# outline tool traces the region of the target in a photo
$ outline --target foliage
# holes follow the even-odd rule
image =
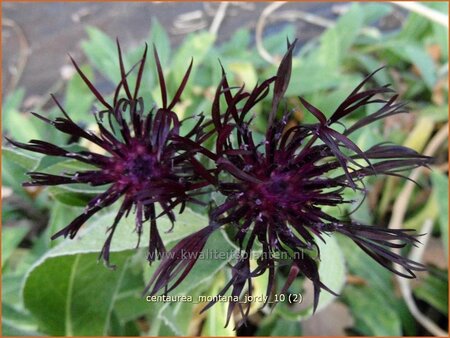
[[[236,335],[235,331],[222,327],[227,305],[219,304],[200,316],[201,304],[146,302],[141,293],[157,263],[149,267],[141,250],[134,250],[136,243],[132,218],[122,220],[111,248],[113,261],[119,267],[114,272],[96,263],[105,235],[105,226],[118,211],[111,209],[88,222],[80,239],[49,241],[50,235],[67,225],[95,189],[87,186],[38,190],[24,189],[20,183],[26,180],[26,172],[39,168],[57,172],[80,167],[77,161],[50,162],[48,158],[5,147],[2,151],[3,190],[11,193],[3,198],[2,265],[3,335],[175,335],[201,334],[214,336]],[[365,75],[381,65],[389,67],[374,77],[381,85],[390,81],[408,103],[412,114],[379,124],[367,133],[355,133],[353,139],[363,150],[382,140],[408,145],[421,152],[435,132],[448,121],[448,91],[446,78],[442,76],[443,65],[447,62],[448,34],[442,27],[417,14],[409,14],[401,29],[389,32],[366,29],[392,13],[392,6],[386,3],[355,4],[321,35],[301,48],[293,61],[292,80],[287,92],[294,102],[299,94],[330,115],[336,106]],[[218,45],[215,36],[206,32],[192,34],[174,51],[166,31],[154,18],[148,40],[158,46],[166,74],[168,92],[173,94],[180,81],[189,59],[194,56],[194,65],[180,111],[180,119],[202,111],[208,116],[215,88],[222,76],[218,71],[218,57],[227,71],[230,83],[254,85],[258,79],[275,74],[275,68],[264,61],[251,43],[251,31],[239,28],[228,42]],[[354,321],[351,332],[361,335],[382,335],[423,334],[396,290],[391,274],[376,265],[345,239],[332,237],[321,249],[324,259],[319,266],[323,282],[335,291],[341,291],[341,301],[347,306]],[[431,174],[422,175],[409,203],[406,224],[419,229],[428,217],[436,223],[432,236],[441,239],[433,242],[442,258],[431,262],[435,266],[414,288],[414,294],[424,308],[432,308],[436,319],[447,317],[448,191],[448,177],[441,164],[448,161],[446,149],[439,149]],[[67,139],[45,127],[42,122],[21,111],[27,90],[19,88],[3,101],[3,134],[12,135],[20,141],[43,137],[65,144]],[[254,335],[301,335],[301,321],[312,315],[311,304],[291,305],[282,302],[272,313],[252,307],[251,322],[258,327]],[[80,44],[91,66],[82,66],[86,73],[115,82],[120,79],[114,40],[94,27],[88,27],[86,39]],[[370,179],[365,186],[372,192],[351,217],[369,224],[386,225],[392,212],[391,207],[405,182],[395,179],[380,180]],[[175,295],[214,295],[223,288],[228,260],[211,260],[198,266],[176,291]],[[93,122],[89,114],[93,101],[81,80],[76,76],[68,81],[63,92],[65,107],[74,120],[88,125]],[[179,218],[173,232],[164,234],[163,239],[169,248],[179,239],[202,228],[207,223],[207,209],[194,208]],[[285,38],[295,39],[295,28],[289,25],[279,32],[264,39],[264,45],[273,55],[281,56],[285,50]],[[218,232],[208,242],[207,246],[223,252],[236,249],[226,232]],[[155,72],[144,80],[143,89],[151,101],[160,102]],[[267,123],[268,101],[264,101],[256,112],[256,133],[263,131]],[[139,48],[125,52],[124,62],[128,68],[138,61],[143,49]],[[310,114],[299,109],[290,123],[314,121]],[[324,292],[318,310],[324,310],[336,298]],[[308,285],[300,278],[290,289],[308,292]],[[263,290],[266,276],[261,276],[255,287]],[[433,6],[446,13],[448,5],[441,3]],[[162,230],[170,228],[169,220],[161,219]],[[279,276],[277,283],[283,285],[287,276]],[[55,116],[55,109],[39,113]],[[365,116],[368,112],[363,109],[358,114]],[[355,121],[344,120],[346,126]]]

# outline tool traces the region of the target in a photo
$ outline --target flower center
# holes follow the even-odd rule
[[[124,175],[128,177],[133,180],[142,181],[148,179],[153,176],[157,173],[156,162],[153,156],[148,154],[149,155],[139,155],[135,157],[129,159],[129,161],[125,164]]]
[[[287,205],[285,204],[289,202],[290,186],[287,177],[282,176],[280,177],[272,177],[266,181],[262,183],[253,186],[246,194],[248,199],[252,200],[256,208],[260,210],[273,211],[277,208],[281,208]]]

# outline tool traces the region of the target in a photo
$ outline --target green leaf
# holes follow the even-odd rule
[[[106,238],[105,232],[107,227],[112,224],[117,212],[113,210],[93,218],[91,221],[86,222],[85,226],[80,231],[78,235],[79,240],[66,240],[47,254],[51,256],[71,255],[79,253],[86,253],[99,252]],[[172,226],[170,220],[165,217],[158,219],[158,229],[164,234],[163,238],[165,243],[172,243],[204,227],[208,224],[207,218],[194,212],[187,208],[177,220],[175,226],[171,232],[167,232]],[[135,218],[131,216],[121,220],[117,228],[111,244],[111,252],[117,252],[131,250],[135,248],[137,243],[137,236],[135,232]],[[148,237],[148,229],[144,226],[142,237],[144,239]],[[141,242],[143,248],[149,244],[145,240]]]
[[[317,242],[318,246],[319,246],[321,259],[319,267],[319,274],[321,282],[335,292],[340,293],[345,283],[346,276],[345,261],[339,245],[334,236],[326,237],[326,244],[319,240]],[[282,302],[275,307],[274,311],[279,313],[285,319],[293,320],[306,319],[313,315],[313,308],[311,304],[308,308],[297,312],[291,311],[286,302]],[[321,291],[319,301],[317,308],[317,312],[325,308],[337,298],[326,291]]]
[[[234,73],[235,77],[235,82],[238,84],[244,84],[248,88],[252,88],[256,85],[258,78],[256,71],[252,63],[248,62],[232,62],[228,64],[227,68]]]
[[[81,42],[81,46],[84,52],[87,56],[91,64],[93,64],[100,72],[103,76],[113,82],[115,84],[120,82],[120,74],[117,53],[117,48],[115,42],[107,35],[97,28],[90,26],[85,29],[89,37],[89,40]],[[129,66],[124,59],[125,67]]]
[[[23,88],[19,88],[7,96],[3,102],[2,109],[3,115],[3,119],[6,118],[4,114],[13,111],[19,111],[25,96],[25,89]],[[5,124],[4,127],[8,127]],[[5,121],[2,122],[5,123]]]
[[[126,270],[126,259],[130,256],[126,253],[112,254],[112,258],[119,266],[116,272],[97,265],[96,254],[53,256],[55,250],[50,252],[33,267],[29,274],[23,291],[25,306],[33,315],[39,324],[39,328],[46,333],[52,335],[106,335],[108,331],[110,318],[114,303],[121,281]],[[42,304],[45,304],[46,311],[42,311]]]
[[[190,79],[184,91],[183,97],[189,97],[193,83],[195,83],[196,74],[200,65],[202,64],[208,52],[212,47],[215,40],[215,36],[208,32],[202,32],[189,35],[178,49],[173,59],[171,64],[169,99],[170,100],[179,86],[192,58],[194,58],[194,64],[190,75]],[[153,96],[158,100],[158,103],[161,104],[159,94],[159,89],[157,89],[158,94]],[[180,116],[181,119],[184,116]]]
[[[52,240],[50,239],[51,235],[52,235],[66,226],[74,219],[83,212],[83,208],[77,208],[72,205],[65,204],[58,201],[54,201],[51,206],[50,213],[50,217],[48,225],[42,238],[45,244],[45,248],[51,248],[55,246],[60,243],[64,239],[60,239]],[[84,204],[82,207],[86,206]]]
[[[422,46],[414,42],[409,42],[397,41],[394,46],[389,48],[391,52],[397,55],[404,60],[410,63],[415,65],[419,71],[422,78],[429,89],[431,90],[434,86],[436,82],[436,68],[434,63],[430,55],[426,52]]]
[[[353,286],[349,286],[344,294],[344,301],[350,306],[355,322],[354,326],[360,335],[381,336],[402,336],[401,323],[399,316],[393,307],[385,299],[386,295],[381,293],[379,289],[367,288],[360,288]]]
[[[233,35],[229,41],[225,42],[219,47],[220,55],[227,56],[231,58],[236,59],[240,58],[240,54],[248,54],[247,48],[251,40],[251,36],[249,30],[244,28],[240,28],[235,31]]]
[[[209,284],[220,271],[224,269],[230,260],[234,257],[233,253],[237,250],[237,247],[229,241],[224,231],[218,230],[213,233],[208,240],[203,251],[204,257],[200,257],[196,264],[182,283],[169,294],[172,296],[187,296],[192,297],[192,300],[187,302],[168,302],[163,304],[157,301],[149,304],[152,308],[156,308],[158,312],[157,317],[177,335],[187,335],[187,329],[192,316],[199,314],[194,312],[194,305],[198,303],[200,292],[209,287]],[[164,236],[163,240],[167,248],[171,247],[180,239],[195,231],[185,230],[182,235],[176,234],[173,236]],[[191,219],[190,226],[198,230],[207,224],[207,219],[202,216],[197,216],[197,220]],[[158,265],[154,264],[145,270],[144,276],[146,283],[150,278]],[[175,225],[174,232],[176,231],[179,221]],[[224,287],[223,283],[220,287]],[[172,235],[170,233],[165,235]],[[221,311],[216,309],[215,311]]]
[[[427,275],[423,282],[417,287],[413,289],[414,295],[418,298],[428,303],[443,314],[448,316],[448,280],[447,271],[442,271],[432,268],[429,275]]]
[[[51,196],[58,201],[67,205],[80,207],[85,206],[88,201],[93,198],[93,196],[103,192],[108,188],[108,185],[93,187],[87,184],[77,183],[54,186],[49,187],[48,190]],[[47,156],[43,156],[35,166],[32,171],[43,172],[50,174],[60,175],[66,172],[73,173],[79,171],[93,170],[98,169],[94,166],[74,159],[68,159],[63,157]],[[67,150],[77,151],[84,150],[84,148],[77,145],[71,145],[63,148]]]
[[[236,333],[233,329],[233,323],[231,323],[226,327],[225,327],[228,306],[228,302],[218,302],[206,312],[206,320],[203,326],[202,332],[202,336],[208,336],[212,337],[223,336],[235,336]],[[211,295],[216,295],[220,292],[224,282],[224,273],[219,273],[211,289],[209,293]]]
[[[434,122],[443,122],[447,121],[448,117],[448,113],[449,113],[447,105],[443,106],[430,105],[419,111],[418,114],[419,116],[423,116],[433,121]]]
[[[2,257],[1,259],[3,267],[15,249],[25,237],[29,230],[29,226],[19,225],[14,226],[3,226],[2,231]]]
[[[441,173],[436,171],[432,171],[431,176],[433,187],[433,193],[437,202],[439,211],[438,213],[439,217],[439,221],[441,233],[441,239],[445,249],[446,254],[448,257],[448,224],[449,220],[448,197],[448,177]]]
[[[39,260],[30,270],[24,286],[24,298],[26,307],[31,311],[38,321],[42,330],[49,334],[56,335],[64,334],[83,335],[102,335],[107,334],[111,315],[116,301],[122,292],[121,282],[126,269],[125,262],[129,256],[129,250],[134,249],[137,241],[134,218],[130,217],[122,220],[117,229],[111,245],[111,252],[122,252],[117,254],[112,254],[111,261],[119,267],[116,271],[111,271],[97,264],[97,256],[106,238],[105,230],[114,220],[115,212],[111,211],[93,219],[86,228],[82,229],[75,240],[65,240]],[[207,225],[207,219],[187,209],[180,218],[172,232],[166,234],[165,240],[173,242]],[[226,262],[212,260],[208,266],[208,260],[203,267],[209,269],[203,273],[203,279],[209,278],[211,271],[211,265],[221,270]],[[167,231],[172,226],[168,218],[161,218],[158,223],[160,231]],[[218,239],[212,236],[210,249],[218,247],[224,242],[223,237]],[[44,301],[49,312],[42,312],[42,305]],[[144,229],[143,239],[148,235],[148,230]],[[202,268],[197,271],[196,276],[202,275]],[[223,236],[219,231],[216,235]],[[141,304],[146,301],[141,298]]]
[[[83,207],[96,195],[101,192],[97,190],[92,190],[90,186],[84,184],[74,185],[54,186],[47,189],[51,197],[57,201],[68,206],[79,207]],[[107,190],[105,188],[103,191]]]
[[[230,241],[222,230],[216,230],[209,238],[203,250],[204,256],[199,259],[191,271],[179,286],[170,293],[173,295],[189,295],[190,291],[200,284],[206,283],[211,280],[220,270],[224,268],[229,261],[235,256],[233,254],[238,248],[232,243]],[[176,243],[174,242],[192,233],[189,231],[180,236],[172,237],[166,236],[162,239],[169,248]],[[144,278],[148,280],[158,265],[153,264],[149,269],[145,271]],[[203,225],[202,228],[206,225],[202,222]],[[177,227],[178,221],[175,227]]]
[[[364,21],[365,25],[370,25],[375,23],[379,20],[388,15],[392,12],[392,6],[388,3],[378,3],[374,2],[372,3],[365,3],[360,5],[362,10],[364,14]]]
[[[65,96],[65,102],[64,109],[70,116],[74,121],[78,122],[82,121],[86,121],[89,115],[90,110],[95,97],[79,75],[77,72],[69,81],[67,85]],[[92,68],[89,66],[82,66],[81,69],[91,82],[94,82],[94,74]]]
[[[301,324],[297,321],[291,321],[281,318],[279,318],[276,322],[276,323],[270,335],[271,336],[293,336],[297,337],[301,336]]]
[[[296,30],[295,26],[291,24],[287,24],[281,28],[281,30],[274,34],[269,35],[265,38],[263,43],[267,51],[272,55],[277,55],[281,57],[285,54],[286,50],[286,39],[293,41],[296,36]],[[267,61],[264,61],[263,65],[267,67]],[[258,57],[261,58],[259,55],[258,53]]]
[[[163,67],[169,65],[171,51],[170,40],[166,30],[160,23],[156,17],[153,17],[150,32],[150,42],[154,44],[158,52],[161,63]]]
[[[400,40],[419,41],[424,37],[429,29],[430,25],[430,20],[416,13],[410,12],[396,38]]]
[[[14,138],[16,140],[23,142],[33,139],[39,138],[39,133],[35,125],[38,120],[32,115],[21,111],[21,107],[25,94],[25,90],[21,88],[6,96],[2,108],[2,117],[3,133]]]
[[[37,332],[37,324],[30,315],[27,311],[18,308],[6,303],[2,303],[2,333],[7,336],[12,335],[42,335]]]
[[[351,55],[363,66],[367,73],[371,73],[376,69],[378,69],[381,65],[382,67],[381,61],[369,55],[369,54],[355,52]],[[387,84],[391,82],[388,76],[386,71],[379,71],[374,75],[374,79],[377,83],[377,84],[382,86]]]
[[[13,305],[20,309],[22,301],[20,292],[21,286],[24,276],[25,275],[14,273],[4,273],[2,277],[2,302]]]
[[[354,3],[349,10],[339,18],[335,25],[323,33],[320,38],[320,46],[315,55],[322,67],[330,71],[334,71],[338,69],[343,59],[359,34],[364,22],[364,14],[358,3]]]
[[[394,293],[394,287],[392,281],[392,273],[374,261],[360,249],[348,238],[342,236],[338,236],[338,241],[344,254],[351,274],[363,279],[366,284],[360,286],[348,285],[344,290],[342,294],[343,301],[348,305],[355,320],[354,328],[359,334],[364,335],[399,336],[402,334],[400,315],[396,310],[398,299]]]
[[[16,148],[2,148],[2,155],[3,161],[11,161],[28,171],[30,171],[36,166],[40,159],[40,156],[34,153],[26,152]]]

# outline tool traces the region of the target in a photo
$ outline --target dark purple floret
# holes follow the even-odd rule
[[[200,252],[207,240],[209,234],[223,225],[229,224],[235,228],[234,238],[246,254],[232,267],[232,277],[219,294],[223,295],[231,288],[231,295],[239,296],[246,290],[251,293],[253,278],[268,271],[267,296],[275,294],[275,271],[279,264],[277,254],[282,253],[289,258],[290,271],[281,292],[286,292],[296,277],[302,275],[311,280],[314,286],[314,311],[317,307],[321,289],[334,293],[321,282],[318,270],[318,261],[308,254],[315,251],[320,258],[317,240],[327,241],[325,235],[336,232],[349,237],[363,250],[381,265],[403,277],[415,278],[414,271],[424,270],[424,266],[392,252],[389,248],[401,248],[408,244],[418,244],[413,230],[392,230],[383,227],[359,224],[349,219],[339,219],[325,211],[324,207],[336,207],[352,203],[343,196],[347,188],[359,191],[362,195],[366,194],[364,179],[371,176],[391,175],[404,177],[401,172],[428,164],[431,159],[405,147],[384,143],[363,151],[350,139],[349,135],[375,121],[391,115],[405,112],[403,103],[397,102],[397,96],[389,86],[364,89],[376,71],[368,76],[339,106],[329,117],[301,97],[304,107],[317,118],[318,122],[287,127],[290,112],[281,104],[290,79],[294,44],[288,44],[288,50],[280,65],[276,76],[256,85],[252,91],[246,92],[243,87],[236,91],[229,86],[225,72],[216,93],[212,108],[212,118],[216,131],[217,175],[221,178],[218,187],[227,200],[212,212],[210,226],[183,240],[174,248],[173,252],[186,251]],[[182,281],[196,261],[185,262],[176,255],[166,255],[148,286],[151,294],[172,289]],[[252,132],[250,114],[254,106],[268,94],[273,83],[274,91],[268,126],[263,143],[258,144]],[[379,109],[340,132],[333,128],[344,117],[369,104],[377,104]],[[256,268],[250,269],[250,253],[256,241],[260,242],[263,252]],[[245,322],[249,309],[244,310],[242,304],[231,302],[228,310],[227,325],[236,306],[241,311],[242,322]],[[395,269],[393,263],[400,265],[404,271]],[[227,103],[223,109],[220,105],[221,99]],[[191,238],[199,238],[196,243]],[[212,301],[204,310],[212,306]]]
[[[110,244],[117,226],[121,218],[128,215],[133,208],[136,219],[136,230],[139,244],[144,222],[149,221],[150,225],[149,252],[148,258],[151,263],[165,249],[157,228],[156,218],[164,215],[175,221],[175,208],[180,207],[181,213],[187,202],[201,203],[195,196],[201,188],[213,183],[211,175],[194,156],[201,153],[212,158],[212,153],[200,146],[211,134],[204,131],[202,124],[204,117],[200,116],[200,122],[185,136],[180,135],[181,122],[173,109],[180,99],[187,82],[192,66],[191,62],[181,83],[172,100],[169,102],[162,68],[156,50],[154,52],[162,98],[162,107],[145,108],[144,99],[139,94],[147,53],[147,45],[140,61],[127,73],[125,69],[119,43],[117,41],[121,79],[117,86],[111,103],[99,92],[72,59],[74,65],[79,74],[103,107],[103,110],[95,114],[99,134],[86,130],[75,123],[54,96],[52,96],[64,116],[53,121],[34,113],[35,116],[71,137],[88,140],[102,149],[102,154],[88,151],[69,151],[52,143],[32,139],[28,144],[8,140],[17,147],[47,155],[74,159],[92,165],[94,169],[56,175],[38,172],[30,172],[31,181],[23,184],[29,186],[45,186],[80,183],[96,186],[109,185],[104,192],[94,197],[87,205],[83,213],[64,228],[53,235],[52,240],[61,236],[74,238],[81,227],[87,220],[100,210],[111,205],[121,199],[121,205],[101,252],[104,261],[109,267]],[[127,76],[138,66],[138,71],[134,91],[130,86]],[[156,205],[160,205],[161,211],[157,212]]]

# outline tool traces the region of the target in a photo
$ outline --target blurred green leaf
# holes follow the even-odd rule
[[[430,21],[426,18],[419,14],[412,12],[410,12],[407,18],[403,24],[401,29],[398,34],[396,38],[401,40],[420,41],[426,34],[430,27]]]
[[[400,316],[395,309],[399,299],[393,294],[392,273],[385,269],[373,260],[361,250],[349,239],[339,235],[339,243],[344,253],[351,274],[363,279],[366,284],[361,286],[349,285],[344,289],[342,296],[343,301],[348,305],[355,320],[354,329],[361,335],[367,335],[398,336],[402,334]]]
[[[226,321],[228,306],[228,302],[218,302],[206,312],[206,319],[202,331],[202,336],[208,336],[212,337],[223,336],[234,336],[237,334],[233,329],[234,324],[231,320],[227,327],[224,328]],[[210,290],[209,294],[213,295],[217,295],[221,290],[225,281],[223,273],[219,273],[216,278]]]
[[[329,71],[334,71],[338,69],[343,59],[346,55],[359,34],[364,22],[364,13],[361,9],[359,3],[353,3],[349,10],[340,17],[334,26],[326,30],[320,37],[320,46],[317,52],[316,56],[321,66]]]
[[[150,42],[155,45],[158,52],[161,63],[164,68],[170,64],[171,49],[170,40],[166,30],[160,23],[156,17],[153,17],[150,32]]]
[[[188,334],[189,325],[191,324],[194,313],[193,312],[195,305],[193,302],[172,302],[174,303],[158,304],[162,309],[159,314],[157,318],[170,328],[170,330],[174,332],[176,336],[187,336]],[[197,292],[190,295],[194,297],[198,296]]]
[[[18,225],[14,226],[2,226],[2,257],[1,259],[2,263],[3,268],[4,267],[9,258],[15,249],[25,237],[30,230],[28,226],[22,225]]]
[[[431,176],[433,187],[433,193],[438,205],[439,212],[438,213],[439,217],[439,221],[441,233],[441,239],[445,249],[446,254],[448,257],[448,224],[449,220],[448,197],[448,188],[449,184],[447,176],[441,173],[436,171],[432,171]]]
[[[22,168],[26,170],[30,171],[36,166],[40,159],[40,156],[34,153],[30,152],[26,152],[16,148],[7,148],[3,147],[2,150],[2,155],[3,161],[9,161],[13,162],[18,165]]]
[[[18,308],[20,308],[22,303],[21,294],[21,286],[24,275],[15,273],[8,272],[10,273],[3,273],[2,278],[2,302],[9,304],[14,305]]]
[[[355,322],[354,326],[358,333],[362,335],[375,336],[401,336],[402,334],[400,317],[392,306],[385,300],[385,294],[381,293],[379,289],[369,288],[360,288],[353,286],[349,286],[346,290],[344,297],[345,302],[349,305]]]
[[[244,28],[238,28],[234,33],[229,41],[224,42],[220,47],[218,47],[220,53],[219,54],[223,57],[228,57],[233,59],[242,61],[241,56],[250,53],[247,49],[251,39],[251,36],[249,30]]]
[[[414,127],[409,133],[406,139],[403,143],[404,146],[412,149],[420,153],[425,147],[433,131],[434,127],[434,122],[430,118],[426,117],[420,117],[417,123]]]
[[[256,70],[250,62],[233,62],[229,63],[227,68],[234,73],[237,84],[240,85],[245,84],[246,88],[253,88],[256,84],[258,80]]]
[[[431,120],[436,123],[439,122],[443,122],[448,120],[448,108],[445,104],[445,106],[441,106],[429,105],[431,106],[427,106],[423,109],[422,109],[418,112],[419,116],[423,116],[430,119]]]
[[[79,75],[77,72],[69,81],[66,87],[64,109],[75,122],[86,121],[90,117],[89,113],[92,107],[93,102],[95,97]],[[94,83],[94,74],[92,68],[86,65],[80,68],[90,81]]]
[[[46,248],[51,248],[55,246],[60,243],[64,239],[51,240],[50,237],[59,230],[60,230],[66,226],[74,219],[83,212],[83,208],[76,208],[73,204],[69,205],[60,202],[57,200],[52,203],[50,211],[50,217],[48,225],[43,236]],[[84,207],[85,203],[81,206]]]
[[[2,119],[3,133],[11,137],[15,140],[23,142],[39,138],[39,133],[36,127],[35,123],[41,123],[32,114],[21,112],[21,107],[25,94],[25,90],[21,88],[6,96],[2,108]]]
[[[120,75],[118,59],[117,55],[118,55],[116,44],[110,37],[97,28],[89,25],[86,29],[89,39],[90,40],[82,41],[81,46],[88,59],[103,76],[113,82],[115,84],[120,82]],[[129,67],[125,58],[124,59],[125,67]]]
[[[208,52],[212,47],[215,41],[215,36],[208,32],[202,32],[195,34],[191,34],[187,36],[182,45],[177,50],[172,60],[170,78],[170,89],[168,98],[170,100],[179,86],[192,58],[195,60],[191,71],[189,83],[187,85],[184,92],[183,97],[189,97],[192,89],[192,84],[195,83],[196,74],[200,65],[202,64]],[[155,96],[160,100],[159,96]],[[180,116],[181,119],[184,116]]]
[[[294,25],[290,24],[286,24],[279,29],[280,30],[264,37],[263,42],[264,46],[269,53],[273,55],[283,56],[286,51],[286,39],[293,41],[296,37],[296,29]],[[257,53],[259,59],[263,62],[260,66],[268,67],[267,61],[263,60],[260,55]]]
[[[364,3],[359,5],[361,9],[364,14],[363,16],[365,25],[370,25],[375,23],[392,12],[392,6],[388,3],[383,3],[373,2],[371,3]]]
[[[37,324],[33,319],[28,312],[22,309],[19,309],[9,304],[2,303],[2,336],[32,336],[43,335],[36,330],[38,329]]]
[[[439,270],[436,268],[429,269],[430,274],[427,275],[420,285],[413,289],[414,295],[418,298],[428,303],[443,314],[448,316],[448,271],[443,270]]]
[[[391,52],[397,55],[406,61],[416,66],[420,73],[420,74],[428,88],[431,90],[434,86],[436,82],[436,68],[434,63],[430,55],[425,51],[423,46],[413,42],[409,43],[410,42],[397,41],[394,46],[390,47]]]
[[[7,128],[7,121],[5,121],[6,115],[4,114],[7,114],[11,112],[15,112],[19,111],[25,96],[25,89],[23,88],[18,88],[18,89],[11,93],[7,95],[2,105],[2,116],[3,126]]]
[[[293,336],[297,337],[301,336],[301,326],[300,322],[296,321],[292,321],[286,320],[282,318],[279,318],[276,322],[275,326],[271,332],[270,336]]]
[[[375,70],[382,66],[381,62],[374,57],[373,57],[369,54],[355,52],[351,54],[353,55],[353,57],[363,66],[368,74],[372,73]],[[374,76],[374,78],[377,83],[377,84],[382,86],[391,82],[388,76],[386,71],[378,71]]]

